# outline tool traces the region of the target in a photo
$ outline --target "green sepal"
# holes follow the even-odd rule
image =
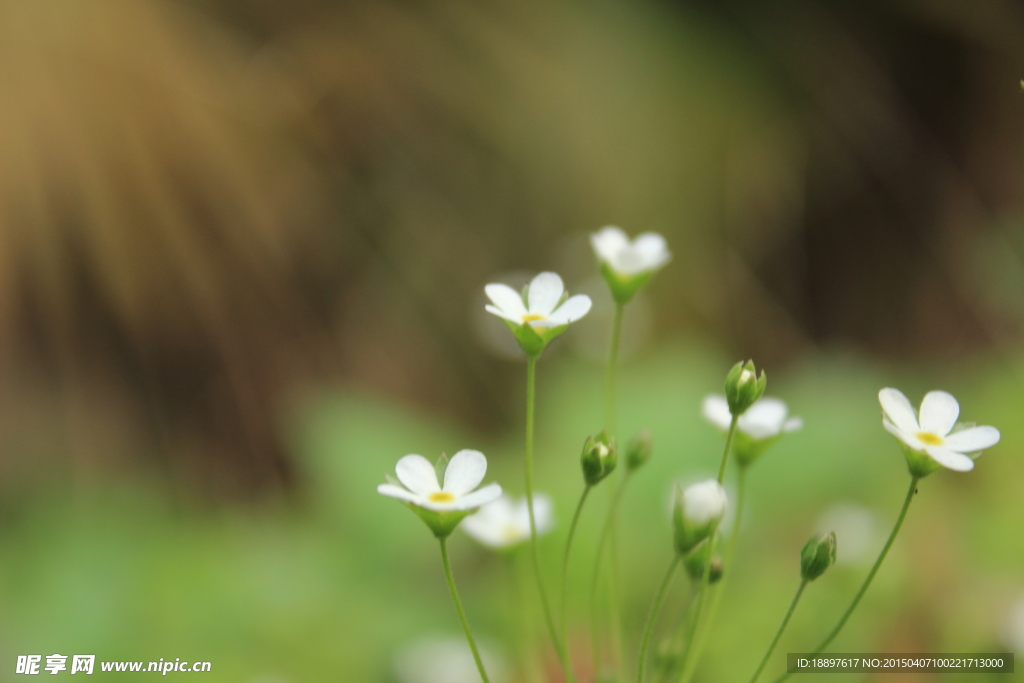
[[[613,298],[618,305],[626,305],[638,291],[644,287],[651,278],[656,270],[649,270],[630,276],[617,273],[603,260],[600,265],[601,274],[609,286]]]
[[[673,526],[673,539],[676,552],[685,556],[699,544],[711,536],[717,529],[720,519],[713,519],[702,525],[696,526],[687,521],[685,515],[683,491],[682,485],[678,483],[675,486],[672,520]]]
[[[909,472],[912,476],[920,479],[944,468],[943,466],[924,452],[915,451],[901,441],[899,442],[905,456]]]
[[[702,541],[687,554],[684,560],[685,569],[691,580],[701,581],[707,564],[711,546],[711,537]],[[709,584],[714,584],[722,578],[724,571],[722,559],[717,555],[711,557],[711,565],[709,571]]]
[[[754,439],[737,428],[733,441],[732,452],[739,467],[744,468],[748,467],[756,461],[766,450],[783,436],[783,433],[770,437],[762,439]]]
[[[437,481],[443,485],[445,474],[449,461],[448,457],[443,451],[434,464],[435,474]]]
[[[529,357],[538,357],[552,340],[565,332],[569,325],[546,328],[541,328],[544,332],[539,332],[528,323],[518,324],[503,318],[502,320],[513,334],[524,352]]]
[[[437,511],[431,510],[407,502],[403,503],[420,517],[431,530],[437,538],[445,538],[450,535],[464,518],[476,511],[476,509],[468,510]]]

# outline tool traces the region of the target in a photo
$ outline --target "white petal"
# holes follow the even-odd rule
[[[942,437],[946,436],[955,424],[959,414],[959,406],[955,398],[949,393],[942,391],[931,391],[923,398],[920,409],[920,421],[921,430],[935,434]]]
[[[932,446],[927,446],[924,451],[937,462],[941,465],[949,469],[957,471],[969,471],[973,469],[974,463],[970,457],[945,448]]]
[[[592,246],[599,259],[611,263],[616,259],[618,254],[629,245],[629,240],[626,234],[619,228],[612,226],[608,226],[596,233],[593,233],[590,238]]]
[[[440,490],[434,466],[423,456],[415,454],[405,456],[399,460],[396,466],[396,473],[401,483],[412,492],[425,497]]]
[[[643,270],[649,270],[657,268],[664,264],[670,259],[665,240],[660,234],[649,232],[640,235],[634,240],[633,248],[640,258],[640,261],[643,265]]]
[[[592,305],[591,299],[587,295],[579,294],[571,297],[567,300],[556,310],[548,317],[548,321],[554,326],[565,325],[580,319],[588,313]]]
[[[482,481],[486,473],[487,467],[486,458],[480,451],[465,449],[456,453],[451,459],[445,472],[443,490],[457,497],[465,495],[477,487]]]
[[[879,399],[882,409],[894,425],[900,430],[908,434],[915,434],[921,431],[913,408],[904,394],[895,388],[883,388],[879,393]]]
[[[543,535],[554,527],[553,502],[546,494],[537,492],[533,496],[533,506],[535,522],[538,535]],[[524,528],[528,537],[530,532],[529,513],[525,496],[517,506],[515,510],[516,522]]]
[[[970,453],[980,451],[994,446],[1000,439],[1000,433],[996,428],[989,426],[979,426],[951,434],[944,439],[944,446],[951,450],[963,453]]]
[[[683,491],[683,505],[684,515],[687,521],[695,526],[702,526],[714,520],[720,520],[725,514],[727,507],[727,497],[724,489],[716,480],[713,479],[691,485]]]
[[[762,439],[778,435],[781,431],[788,411],[786,404],[778,398],[766,397],[755,402],[739,419],[738,426],[742,431],[755,438]]]
[[[457,509],[462,510],[477,508],[492,502],[500,497],[502,492],[501,486],[497,483],[492,483],[469,494],[456,499],[454,503]]]
[[[548,317],[558,304],[564,291],[564,286],[561,278],[554,272],[541,272],[530,282],[528,293],[529,313],[538,314]]]
[[[901,430],[890,421],[887,417],[883,416],[883,427],[894,436],[914,450],[922,451],[925,445],[917,439],[916,432],[909,434]]]
[[[480,543],[493,548],[501,548],[509,545],[505,529],[502,525],[484,517],[484,510],[502,500],[500,500],[484,506],[477,512],[465,518],[460,524],[460,528]]]
[[[382,484],[377,487],[378,493],[387,496],[415,504],[419,505],[423,502],[423,498],[398,486],[390,484]]]
[[[490,311],[502,317],[506,317],[517,322],[521,322],[523,316],[527,312],[520,294],[510,287],[503,284],[487,284],[484,291],[500,312]]]
[[[784,423],[782,431],[785,433],[798,430],[802,428],[803,424],[802,418],[798,417],[793,417],[788,420]]]
[[[492,305],[485,305],[485,310],[501,318],[508,320],[517,324],[517,325],[522,324],[522,316],[514,316],[506,313]]]
[[[727,431],[731,423],[731,415],[726,398],[718,395],[709,395],[704,398],[702,405],[702,414],[704,418],[723,431]]]

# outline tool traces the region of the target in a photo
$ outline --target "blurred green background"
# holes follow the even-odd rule
[[[596,307],[542,358],[538,382],[537,487],[554,496],[559,524],[542,544],[551,586],[581,480],[577,462],[584,436],[599,430],[609,306],[585,236],[606,224],[664,234],[675,257],[627,312],[620,399],[622,436],[649,427],[656,453],[625,494],[621,539],[624,617],[630,653],[670,550],[669,485],[714,472],[722,439],[698,414],[735,360],[752,356],[806,427],[782,440],[755,466],[729,591],[697,681],[746,680],[759,660],[798,582],[797,552],[825,515],[860,519],[864,550],[811,585],[775,657],[810,647],[846,606],[895,518],[908,479],[901,453],[880,423],[877,390],[895,385],[916,402],[931,388],[953,392],[966,419],[999,427],[1004,437],[968,475],[942,471],[924,481],[894,550],[834,650],[915,652],[1024,651],[1024,465],[1017,417],[1024,408],[1024,94],[1024,10],[1011,0],[832,3],[818,1],[452,2],[0,0],[0,680],[12,679],[18,654],[96,654],[99,660],[211,660],[210,680],[274,683],[342,680],[417,683],[405,673],[421,639],[460,635],[433,540],[417,518],[374,491],[401,455],[476,448],[488,454],[491,478],[522,494],[523,364],[502,325],[483,312],[483,285],[553,269]],[[542,656],[549,656],[530,582],[512,592],[525,558],[495,556],[458,532],[450,546],[471,622],[510,675],[515,672],[517,626],[525,618]],[[570,639],[586,661],[589,570],[605,498],[599,491],[584,515],[571,573]],[[679,580],[665,614],[678,614],[686,583]]]

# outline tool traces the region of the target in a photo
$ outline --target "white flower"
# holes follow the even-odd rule
[[[620,277],[632,277],[639,274],[656,270],[666,264],[671,258],[671,254],[667,249],[665,240],[661,235],[651,232],[641,234],[631,242],[626,234],[619,227],[609,226],[590,236],[591,244],[599,260],[604,263]]]
[[[839,503],[827,509],[818,520],[815,530],[821,533],[833,532],[843,541],[837,545],[836,564],[856,565],[874,558],[868,552],[877,548],[877,525],[875,515],[869,510],[853,503]]]
[[[694,527],[701,527],[720,520],[725,515],[727,504],[727,498],[725,490],[717,480],[712,479],[688,486],[682,493],[683,518]]]
[[[788,406],[780,399],[769,397],[761,397],[737,419],[737,429],[753,439],[759,440],[772,438],[801,428],[803,423],[800,417],[788,417]],[[718,395],[709,395],[703,401],[702,414],[708,421],[723,431],[727,431],[731,423],[731,415],[726,397]]]
[[[464,638],[456,637],[433,636],[419,639],[404,646],[394,657],[394,679],[400,683],[479,683],[480,677],[471,651]],[[479,644],[479,650],[492,683],[499,683],[510,680],[504,658],[485,641]]]
[[[1005,621],[1001,629],[1001,633],[1003,644],[1011,651],[1019,652],[1024,651],[1024,596],[1020,596],[1012,605],[1006,616]]]
[[[727,498],[725,490],[717,480],[711,479],[688,486],[684,490],[680,484],[676,482],[673,509],[673,530],[676,550],[683,555],[687,554],[702,541],[713,534],[724,516],[727,508]]]
[[[500,496],[502,490],[499,484],[493,483],[474,491],[484,478],[488,466],[484,454],[474,450],[461,450],[452,457],[444,474],[444,485],[440,487],[434,466],[423,456],[415,454],[406,455],[396,464],[396,473],[402,487],[390,483],[378,485],[377,491],[386,496],[393,497],[424,509],[436,512],[469,511],[492,502]]]
[[[903,393],[894,388],[884,388],[879,393],[879,399],[883,412],[883,426],[912,451],[925,454],[941,466],[957,471],[968,471],[974,468],[974,460],[966,454],[977,453],[998,443],[1001,435],[996,428],[989,426],[976,426],[953,432],[959,413],[959,406],[954,396],[942,391],[932,391],[925,395],[918,414]]]
[[[496,500],[482,507],[479,511],[462,521],[462,529],[480,543],[489,547],[499,549],[510,547],[530,539],[529,511],[526,498],[514,502],[508,495],[503,495]],[[544,494],[535,493],[533,497],[533,509],[538,536],[550,531],[554,525],[552,500]]]
[[[493,304],[486,305],[485,310],[518,326],[527,324],[536,331],[545,331],[549,329],[564,326],[585,316],[593,304],[587,295],[574,295],[563,302],[564,285],[560,276],[552,272],[542,272],[533,279],[528,288],[525,303],[521,294],[504,284],[488,284],[485,288],[485,292]]]

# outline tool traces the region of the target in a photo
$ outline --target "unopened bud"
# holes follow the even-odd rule
[[[758,377],[753,362],[749,360],[745,362],[738,362],[729,372],[725,382],[725,392],[731,415],[737,417],[742,414],[763,395],[766,387],[766,377],[764,371]]]
[[[652,450],[652,446],[650,434],[648,430],[642,430],[631,440],[627,447],[626,458],[627,468],[631,471],[638,469],[650,459]]]
[[[607,431],[602,431],[599,435],[588,437],[584,445],[581,457],[581,465],[585,481],[588,486],[594,486],[611,473],[615,469],[617,462],[617,449],[614,437],[609,436]]]
[[[836,537],[834,531],[827,534],[818,534],[808,540],[801,551],[801,575],[804,580],[810,581],[820,577],[836,560]]]
[[[674,493],[673,518],[674,541],[677,552],[686,555],[699,543],[713,534],[725,513],[727,505],[727,498],[723,488],[715,478],[689,486],[684,489],[677,482]]]
[[[684,561],[685,568],[688,575],[693,581],[702,581],[710,550],[710,538],[703,541],[690,551]],[[720,580],[724,572],[722,559],[718,556],[712,556],[709,572],[709,583],[713,584]]]

